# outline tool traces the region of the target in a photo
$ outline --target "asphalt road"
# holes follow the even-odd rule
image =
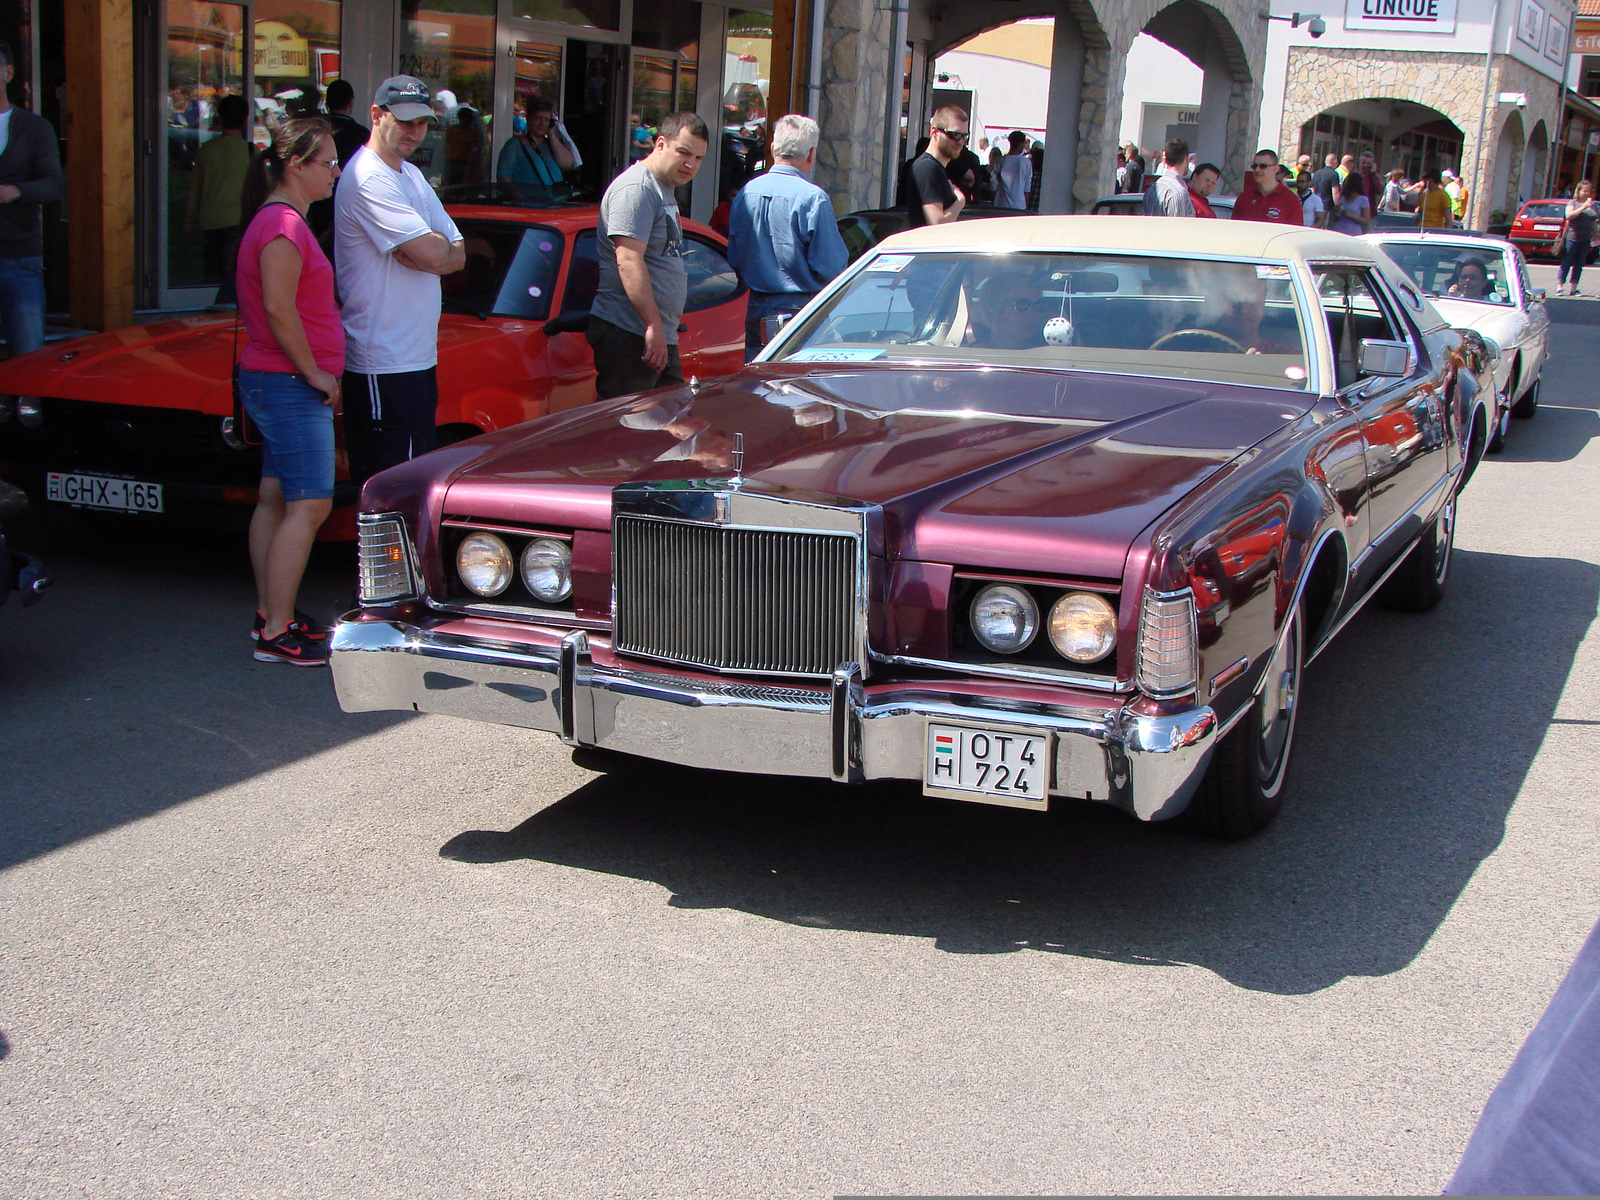
[[[841,788],[665,770],[605,777],[577,767],[551,738],[444,718],[339,712],[325,674],[252,663],[246,638],[253,597],[240,540],[43,514],[17,526],[60,581],[39,607],[0,613],[0,1194],[18,1197],[824,1196],[835,1193],[1436,1193],[1451,1172],[1478,1113],[1600,911],[1600,847],[1593,780],[1600,767],[1600,657],[1591,631],[1600,595],[1595,387],[1600,302],[1563,301],[1541,408],[1465,492],[1450,596],[1428,617],[1364,613],[1308,673],[1290,807],[1264,836],[1221,845],[1084,804],[1039,815],[922,799],[912,787]],[[350,555],[332,551],[313,563],[309,606],[331,613],[349,593]]]

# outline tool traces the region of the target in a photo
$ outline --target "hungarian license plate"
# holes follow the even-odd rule
[[[1542,224],[1536,223],[1533,227],[1535,231],[1544,232],[1553,232],[1558,231],[1563,227],[1559,224]]]
[[[927,746],[924,794],[1040,810],[1047,809],[1051,768],[1051,735],[1044,731],[1000,727],[955,725],[930,722],[927,727]]]
[[[50,472],[47,476],[47,500],[96,508],[133,512],[159,513],[163,511],[162,485],[104,476]]]

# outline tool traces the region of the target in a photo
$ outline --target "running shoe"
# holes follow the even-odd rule
[[[331,633],[331,627],[321,623],[307,613],[297,608],[294,612],[292,624],[300,630],[303,635],[315,641],[325,641]],[[261,611],[256,611],[251,636],[251,640],[259,640],[265,624],[265,619]]]
[[[311,639],[296,624],[291,624],[284,633],[274,638],[260,637],[252,656],[259,662],[285,662],[297,667],[323,667],[327,665],[327,648],[325,643]]]

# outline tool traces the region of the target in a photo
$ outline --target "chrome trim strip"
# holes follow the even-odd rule
[[[889,655],[873,653],[874,660],[888,664],[923,668],[1033,683],[1068,686],[1111,694],[1127,694],[1134,690],[1133,681],[1120,681],[1114,676],[1093,675],[1070,670],[1024,664],[1005,665],[960,662],[903,655]]]
[[[578,617],[570,610],[554,610],[525,606],[485,604],[454,604],[427,597],[425,601],[429,608],[442,614],[512,621],[565,628],[575,628],[598,631],[609,631],[611,623],[603,619]]]
[[[559,689],[560,737],[563,743],[573,746],[581,744],[579,738],[577,701],[579,669],[589,665],[589,651],[587,635],[584,631],[574,631],[563,637],[560,648]]]
[[[1398,518],[1378,536],[1369,539],[1368,545],[1350,566],[1352,574],[1358,571],[1381,542],[1419,511],[1424,508],[1440,489],[1454,480],[1464,469],[1465,459],[1452,467],[1420,500]]]

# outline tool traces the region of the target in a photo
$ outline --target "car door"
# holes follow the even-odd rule
[[[1448,472],[1449,420],[1445,391],[1447,378],[1443,370],[1423,358],[1420,341],[1376,271],[1355,264],[1316,266],[1317,292],[1329,327],[1339,399],[1355,414],[1360,428],[1367,474],[1370,539],[1375,550],[1374,567],[1380,565],[1420,530],[1423,514],[1417,509]],[[1364,375],[1360,365],[1361,341],[1369,339],[1404,343],[1408,353],[1406,374],[1392,377]]]
[[[1523,378],[1529,380],[1536,377],[1548,353],[1550,319],[1545,303],[1539,296],[1529,276],[1526,261],[1521,251],[1515,247],[1510,247],[1509,252],[1514,259],[1519,291],[1519,306],[1525,314],[1526,324],[1523,341]]]
[[[593,352],[586,339],[584,319],[590,311],[599,281],[598,245],[596,231],[589,229],[580,232],[570,239],[572,243],[557,321],[546,327],[547,355],[551,380],[551,411],[558,411],[589,403],[596,398]],[[563,319],[571,319],[574,324],[562,330]]]
[[[688,277],[688,287],[682,324],[687,327],[679,333],[684,375],[706,378],[730,374],[743,367],[747,291],[720,247],[687,231],[683,242],[683,259]]]

